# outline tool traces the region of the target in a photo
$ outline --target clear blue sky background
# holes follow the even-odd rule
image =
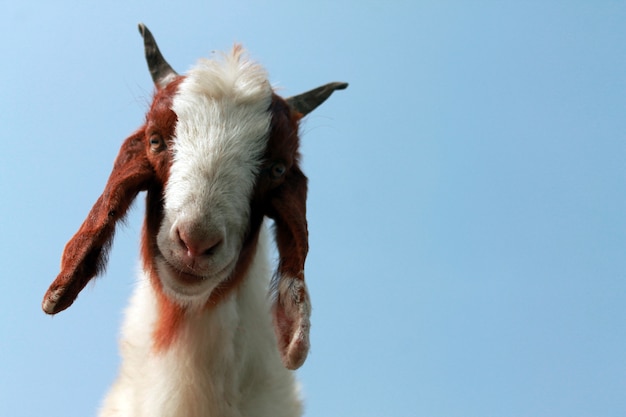
[[[307,399],[306,417],[626,416],[626,3],[622,1],[266,1],[0,1],[0,225],[3,245],[0,254],[0,417],[73,417],[94,415],[118,368],[117,333],[134,280],[143,203],[140,197],[125,225],[118,230],[107,273],[86,289],[70,309],[53,318],[43,315],[39,301],[57,273],[62,249],[102,190],[121,141],[141,124],[152,89],[136,24],[142,20],[151,28],[170,64],[183,73],[199,58],[241,41],[270,72],[272,82],[287,96],[335,80],[351,82],[348,90],[338,93],[303,123],[304,167],[310,179],[309,211],[311,249],[306,271],[314,305],[311,357],[299,372]]]

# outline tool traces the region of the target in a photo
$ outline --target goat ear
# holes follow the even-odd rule
[[[145,132],[141,129],[125,140],[115,161],[114,166],[103,193],[98,199],[78,231],[66,245],[62,256],[61,271],[44,296],[42,307],[47,314],[55,314],[69,307],[73,302],[79,293],[92,278],[104,269],[116,224],[125,214],[138,192],[144,190],[153,177],[153,171],[146,155],[143,139]]]
[[[308,249],[308,237],[306,213],[307,179],[298,168],[294,166],[283,184],[276,190],[276,194],[271,198],[268,216],[275,221],[275,229],[276,241],[280,257],[279,265],[272,284],[275,299],[272,307],[275,332],[278,340],[278,345],[284,365],[289,369],[297,369],[303,364],[307,356],[310,344],[309,337],[311,305],[304,278],[304,264]]]

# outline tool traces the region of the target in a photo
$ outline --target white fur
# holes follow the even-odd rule
[[[236,47],[232,55],[224,57],[223,62],[201,61],[181,84],[172,104],[178,119],[175,134],[174,157],[165,194],[165,215],[157,240],[161,256],[156,260],[166,296],[187,308],[184,321],[172,344],[163,352],[155,351],[152,336],[157,320],[157,302],[147,272],[143,271],[127,312],[120,344],[122,363],[118,379],[104,402],[100,417],[250,417],[301,416],[301,406],[297,386],[292,372],[286,369],[281,360],[271,320],[268,288],[271,274],[267,259],[268,231],[262,226],[256,253],[242,284],[212,309],[202,308],[215,286],[231,273],[239,254],[248,223],[250,200],[263,151],[267,143],[270,119],[268,108],[272,97],[265,71],[241,57],[241,51]],[[208,239],[218,236],[223,242],[212,256],[189,264],[177,235],[180,229]],[[186,285],[175,279],[175,274],[182,272],[198,277],[197,283]]]
[[[151,334],[156,316],[156,307],[153,290],[144,273],[141,277],[127,312],[120,345],[123,363],[119,378],[106,399],[101,412],[101,417],[131,416],[136,417],[202,417],[215,416],[224,417],[263,416],[274,417],[302,415],[297,387],[292,372],[284,368],[279,355],[271,323],[267,293],[270,273],[266,254],[267,232],[263,227],[257,253],[245,281],[237,291],[213,310],[192,313],[185,322],[181,336],[164,355],[153,351]]]

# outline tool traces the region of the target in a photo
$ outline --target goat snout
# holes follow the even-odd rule
[[[211,256],[215,253],[223,241],[223,235],[219,233],[205,234],[198,233],[182,228],[178,228],[176,231],[176,236],[178,240],[178,243],[184,254],[184,255],[190,259],[194,259]]]

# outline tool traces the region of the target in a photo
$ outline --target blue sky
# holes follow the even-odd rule
[[[40,310],[41,297],[58,272],[61,251],[102,190],[121,141],[141,124],[152,90],[136,25],[141,20],[152,30],[170,64],[183,73],[198,59],[240,41],[268,69],[272,82],[287,96],[333,80],[351,82],[348,90],[337,93],[303,123],[304,168],[310,179],[309,209],[310,253],[307,262],[307,278],[314,306],[311,355],[299,374],[306,397],[306,416],[508,416],[622,416],[626,411],[626,193],[626,25],[625,1],[433,1],[341,2],[164,1],[52,2],[26,0],[0,3],[0,119],[2,147],[0,154],[0,221],[4,244],[0,253],[2,312],[0,324],[0,416],[93,416],[119,365],[116,334],[134,281],[143,203],[139,198],[124,227],[118,229],[107,273],[87,288],[71,308],[51,319]]]

